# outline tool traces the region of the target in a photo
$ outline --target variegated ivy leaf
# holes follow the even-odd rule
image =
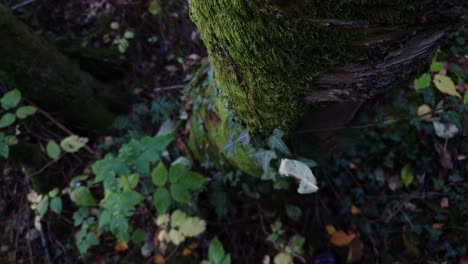
[[[437,136],[444,139],[448,139],[452,138],[459,133],[459,130],[456,125],[449,123],[442,123],[438,121],[434,121],[433,123],[434,129],[436,133]]]
[[[310,168],[305,164],[299,161],[286,159],[282,159],[281,164],[279,170],[279,174],[284,176],[293,177],[299,180],[300,182],[298,190],[298,193],[303,194],[308,194],[313,193],[319,190],[319,188],[317,185],[317,181]]]
[[[284,132],[278,129],[274,129],[273,134],[273,135],[268,138],[267,143],[269,147],[273,150],[277,150],[284,154],[289,155],[291,155],[291,153],[289,149],[286,145],[282,139],[283,135],[284,137]]]

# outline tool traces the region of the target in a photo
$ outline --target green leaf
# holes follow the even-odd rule
[[[155,16],[157,16],[161,11],[161,9],[160,0],[152,0],[148,8],[149,13],[150,13]]]
[[[419,78],[415,80],[415,89],[417,90],[427,88],[430,86],[431,80],[431,75],[429,73],[425,73]]]
[[[183,223],[187,217],[187,215],[182,211],[178,209],[171,214],[170,222],[172,227],[180,227]]]
[[[404,185],[408,188],[412,182],[413,182],[415,177],[414,176],[413,172],[409,164],[408,164],[402,168],[401,173],[401,179]]]
[[[284,132],[278,129],[274,129],[273,134],[273,135],[268,138],[267,143],[269,147],[273,150],[278,150],[284,154],[289,155],[291,155],[291,153],[289,149],[286,145],[282,139],[283,135],[284,137]]]
[[[267,177],[270,171],[270,166],[271,160],[276,159],[277,157],[276,153],[274,151],[270,150],[268,150],[260,149],[255,155],[255,156],[260,163],[263,173],[262,177]]]
[[[0,142],[0,157],[7,158],[9,157],[9,146],[6,144],[2,142]]]
[[[128,178],[129,188],[132,189],[134,189],[137,185],[139,181],[140,177],[140,175],[136,173],[129,175]]]
[[[199,189],[202,187],[206,180],[201,174],[193,172],[189,172],[183,179],[181,183],[185,185],[189,190],[194,191]]]
[[[468,92],[465,92],[464,97],[464,104],[468,104]]]
[[[153,199],[155,206],[159,215],[163,214],[167,212],[171,204],[171,196],[169,192],[166,188],[162,187],[160,188],[159,188],[154,192]]]
[[[61,151],[60,147],[55,141],[51,140],[47,145],[46,147],[46,151],[49,157],[53,159],[54,160],[58,160],[60,157]]]
[[[185,235],[184,237],[182,233],[175,229],[171,229],[169,232],[169,238],[171,242],[175,245],[178,245],[184,241],[185,241]]]
[[[172,166],[171,167],[169,171],[169,180],[171,184],[177,183],[183,178],[184,178],[187,173],[188,169],[187,168],[184,164],[179,163]]]
[[[37,108],[33,106],[22,106],[16,110],[16,116],[20,119],[24,119],[30,116],[35,114],[37,112]]]
[[[80,206],[84,206],[88,207],[97,205],[95,200],[88,188],[83,186],[80,186],[73,190],[70,195],[71,200],[76,204]]]
[[[458,92],[454,83],[450,77],[444,75],[438,74],[436,74],[433,81],[437,89],[443,93],[447,94],[461,98],[461,96]]]
[[[191,199],[190,194],[185,186],[179,183],[175,183],[177,184],[172,184],[170,187],[170,193],[172,198],[176,201],[182,203],[189,203]]]
[[[186,217],[179,227],[179,231],[185,236],[188,237],[194,237],[199,235],[205,231],[206,227],[206,222],[203,220],[199,218],[195,217]]]
[[[145,241],[147,236],[146,231],[140,228],[139,228],[135,230],[132,235],[132,241],[134,241],[136,243],[140,243]]]
[[[159,187],[161,187],[165,185],[168,179],[168,171],[163,162],[160,162],[156,168],[152,171],[152,180],[153,184]]]
[[[280,175],[293,177],[299,180],[300,184],[298,189],[298,193],[303,194],[308,194],[313,193],[319,190],[317,185],[317,181],[310,168],[305,164],[299,161],[286,159],[282,159],[279,170]]]
[[[42,201],[38,204],[37,211],[40,216],[46,215],[45,214],[47,211],[49,204],[49,199],[47,195],[45,198],[41,200]]]
[[[210,263],[217,264],[221,263],[221,262],[225,257],[226,254],[222,244],[219,240],[218,238],[214,238],[210,243],[208,253],[208,255]]]
[[[59,193],[60,192],[59,188],[54,188],[53,190],[49,191],[48,196],[51,197],[56,197]]]
[[[2,108],[6,110],[16,107],[21,99],[21,93],[19,90],[15,89],[5,94],[0,100],[0,102],[2,106]]]
[[[11,113],[7,113],[3,115],[0,120],[0,128],[3,128],[7,127],[11,125],[15,122],[16,118],[17,117],[13,114]]]
[[[438,72],[444,69],[445,68],[443,63],[434,61],[431,65],[430,67],[430,71],[433,72]]]
[[[50,202],[50,207],[52,211],[58,214],[60,214],[62,211],[62,199],[59,197],[54,197]]]
[[[60,145],[65,152],[73,153],[76,152],[86,145],[86,144],[88,141],[88,139],[83,137],[79,137],[75,135],[73,135],[63,139],[60,144]]]

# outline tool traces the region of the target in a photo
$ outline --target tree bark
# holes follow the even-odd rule
[[[112,110],[126,107],[126,101],[120,92],[113,87],[103,84],[87,73],[80,70],[79,66],[64,56],[53,46],[30,30],[25,24],[15,18],[4,6],[0,5],[0,72],[5,72],[9,78],[13,80],[18,89],[22,91],[24,96],[49,112],[58,113],[64,120],[73,125],[77,125],[91,130],[100,131],[107,129],[112,122],[113,116]]]
[[[462,0],[383,0],[373,1],[351,0],[322,1],[306,0],[288,1],[280,0],[189,0],[192,19],[196,24],[207,47],[217,83],[229,105],[243,125],[253,132],[270,133],[273,128],[280,128],[291,131],[298,123],[308,108],[327,102],[359,101],[369,98],[410,77],[427,62],[443,39],[456,28],[460,15],[467,9]]]

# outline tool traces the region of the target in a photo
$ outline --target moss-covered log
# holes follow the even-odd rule
[[[326,1],[304,0],[289,1],[283,0],[189,0],[191,15],[199,30],[208,49],[216,80],[220,88],[227,95],[229,104],[243,124],[252,131],[270,132],[273,128],[280,127],[291,130],[300,119],[308,105],[326,101],[330,102],[355,101],[370,97],[407,78],[431,56],[444,36],[452,31],[465,7],[461,0],[344,0]]]
[[[99,82],[89,74],[80,70],[79,66],[64,56],[53,46],[37,35],[23,23],[14,17],[4,6],[0,5],[0,71],[5,72],[15,83],[25,96],[46,110],[55,113],[73,125],[78,125],[89,129],[101,131],[109,126],[114,118],[110,109],[124,107],[126,101],[121,92],[112,87]]]

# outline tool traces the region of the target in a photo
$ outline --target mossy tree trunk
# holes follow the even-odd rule
[[[23,23],[14,17],[5,6],[0,5],[0,72],[6,73],[9,78],[13,80],[18,89],[22,91],[24,96],[46,110],[57,114],[70,124],[97,131],[102,131],[109,127],[113,119],[113,114],[111,110],[126,106],[126,101],[122,93],[113,87],[103,84],[87,73],[82,71],[76,64],[64,56],[53,46],[37,35]]]
[[[456,27],[457,21],[465,8],[462,0],[344,0],[326,1],[304,0],[289,1],[285,0],[189,0],[192,19],[197,26],[208,49],[217,84],[226,97],[229,105],[243,125],[253,132],[270,133],[272,129],[280,127],[291,132],[309,107],[325,102],[359,101],[371,97],[408,78],[425,64],[437,48],[441,40]]]

